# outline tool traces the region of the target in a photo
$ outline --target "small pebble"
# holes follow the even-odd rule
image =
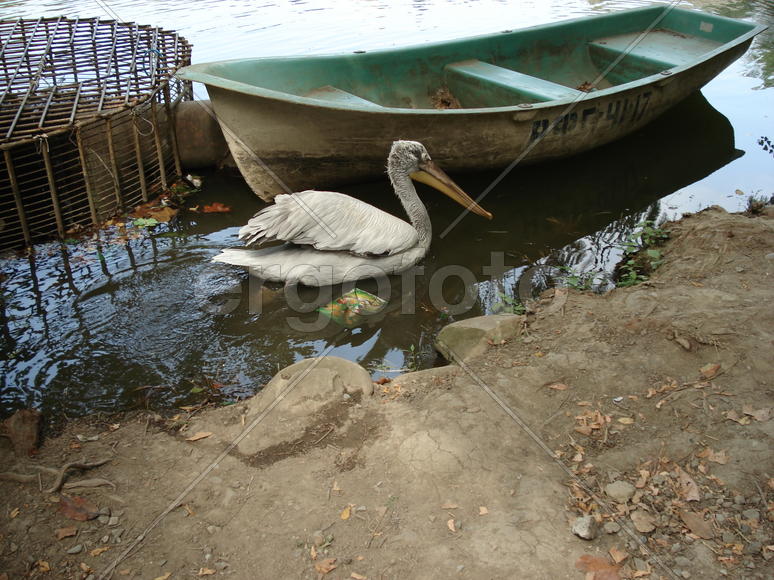
[[[312,543],[316,546],[322,546],[325,542],[325,536],[321,530],[316,530],[311,536]]]
[[[691,576],[690,572],[686,570],[682,570],[681,573],[682,578],[689,579]]]
[[[457,568],[457,572],[460,573],[464,570],[465,566],[463,565],[458,565]]]
[[[747,520],[758,522],[760,519],[760,512],[755,509],[747,509],[742,512],[742,517]]]
[[[635,488],[631,483],[624,481],[615,481],[605,486],[605,492],[608,497],[619,503],[626,503],[632,498],[635,492]]]
[[[102,524],[108,524],[109,520],[110,522],[110,516],[108,515],[103,515],[105,514],[98,516],[98,521]]]
[[[732,533],[727,531],[723,531],[721,537],[723,543],[728,544],[733,543],[736,539],[735,535]]]
[[[67,554],[77,554],[83,551],[83,546],[82,544],[78,544],[74,546],[73,546],[66,551]]]
[[[228,567],[228,563],[224,561],[218,561],[214,563],[215,568],[218,570],[224,570]]]
[[[110,539],[110,536],[108,535],[104,535],[103,537],[102,535],[101,541],[104,545],[104,543],[108,543]]]
[[[608,534],[613,534],[619,532],[621,528],[619,524],[615,522],[609,521],[611,522],[606,522],[603,527],[604,531]]]
[[[724,514],[719,513],[715,515],[715,521],[719,524],[725,521],[726,517]]]
[[[738,495],[734,497],[734,503],[738,505],[742,505],[744,504],[746,500],[744,496]]]
[[[167,562],[167,560],[166,559],[162,559],[159,563],[159,567],[163,567]]]
[[[672,545],[670,550],[671,550],[672,553],[676,553],[680,551],[682,548],[681,544],[680,543],[676,543]]]
[[[744,549],[744,554],[757,554],[761,552],[762,548],[762,543],[754,541],[746,545]]]
[[[119,523],[119,518],[116,516],[110,516],[110,517],[107,523],[108,526],[113,527],[117,526]]]
[[[681,568],[689,568],[693,565],[692,564],[691,560],[690,560],[684,556],[677,556],[674,561],[676,566],[678,566]]]
[[[598,534],[598,526],[596,520],[591,516],[584,516],[576,518],[571,529],[572,533],[581,538],[587,540],[592,540],[596,538]]]

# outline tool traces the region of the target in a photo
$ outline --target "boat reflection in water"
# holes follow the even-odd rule
[[[560,162],[515,168],[484,199],[495,220],[486,223],[466,218],[439,240],[458,215],[456,207],[424,192],[436,237],[417,275],[389,278],[388,306],[356,328],[343,328],[331,321],[321,327],[315,307],[341,295],[347,288],[335,287],[320,297],[316,289],[299,288],[297,298],[309,312],[300,313],[283,289],[263,288],[239,269],[209,263],[210,258],[232,242],[238,228],[256,209],[256,199],[240,179],[219,173],[207,177],[201,199],[215,199],[234,208],[231,213],[206,215],[183,212],[173,229],[123,244],[45,245],[30,257],[0,262],[4,298],[0,304],[0,414],[33,404],[50,414],[108,411],[146,404],[159,408],[200,401],[207,393],[191,393],[192,385],[215,380],[224,386],[217,395],[225,400],[248,396],[281,368],[303,357],[318,355],[332,346],[331,354],[357,361],[378,375],[386,367],[429,366],[435,359],[432,342],[439,328],[451,320],[492,311],[501,294],[512,294],[521,271],[535,264],[609,270],[612,248],[644,218],[660,213],[659,199],[710,174],[742,154],[734,148],[734,133],[729,121],[696,93],[647,127],[615,143]],[[342,189],[397,215],[403,215],[385,180]],[[498,172],[453,176],[474,197],[486,188]],[[482,266],[490,264],[492,252],[501,255],[505,266],[493,278]],[[380,289],[376,281],[359,281],[358,287],[376,294]],[[455,314],[458,303],[471,308]]]

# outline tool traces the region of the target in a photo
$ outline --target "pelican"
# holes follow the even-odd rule
[[[477,204],[434,163],[423,145],[414,141],[394,141],[387,162],[387,172],[395,192],[408,216],[410,223],[359,200],[342,193],[312,190],[278,195],[273,204],[259,211],[239,232],[239,237],[248,246],[276,240],[285,241],[284,245],[255,249],[233,248],[223,250],[213,261],[248,267],[253,274],[264,280],[292,285],[322,286],[399,273],[417,264],[427,254],[432,235],[430,218],[413,185],[412,179],[430,185],[478,215],[491,219],[492,215]]]

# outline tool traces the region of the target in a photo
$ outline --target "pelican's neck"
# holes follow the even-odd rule
[[[400,200],[412,226],[416,229],[419,237],[419,244],[427,248],[429,247],[432,234],[431,222],[426,208],[420,199],[418,195],[411,179],[405,171],[390,167],[387,171],[396,194]]]

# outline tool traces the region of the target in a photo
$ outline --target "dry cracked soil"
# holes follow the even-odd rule
[[[139,413],[115,417],[89,417],[70,422],[59,436],[46,439],[33,459],[15,459],[10,444],[0,440],[4,468],[0,485],[0,578],[168,578],[451,579],[771,578],[774,553],[774,467],[771,454],[774,315],[771,305],[774,264],[774,210],[752,217],[712,208],[670,224],[664,262],[647,282],[601,295],[562,289],[546,292],[528,315],[512,317],[513,338],[489,344],[484,352],[462,363],[403,375],[389,383],[376,384],[357,366],[340,360],[308,361],[281,371],[259,395],[230,407],[182,410],[174,419]],[[111,460],[97,468],[68,470],[62,491],[47,494],[62,464]]]

